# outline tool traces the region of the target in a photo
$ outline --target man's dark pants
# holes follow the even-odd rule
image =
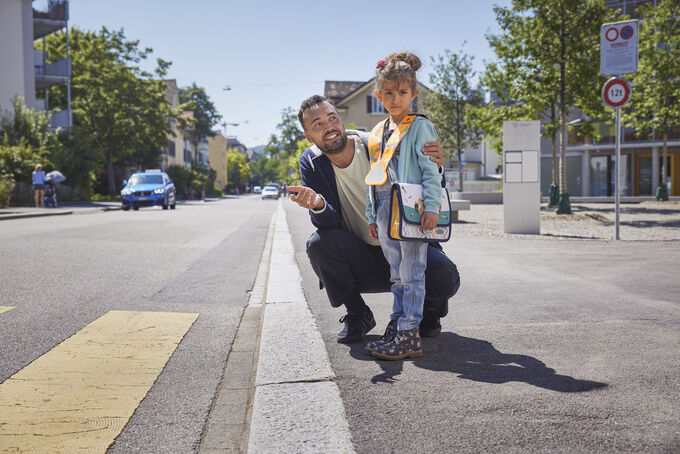
[[[348,231],[338,228],[316,230],[307,242],[307,253],[313,269],[326,289],[332,307],[346,306],[348,313],[359,313],[367,307],[360,293],[378,293],[389,292],[391,287],[390,276],[390,268],[379,246],[370,246]],[[426,294],[425,298],[423,324],[444,317],[448,312],[448,300],[459,290],[460,278],[456,265],[439,249],[431,245],[428,249],[427,266],[425,274]]]

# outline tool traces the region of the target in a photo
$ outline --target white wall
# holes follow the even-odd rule
[[[27,105],[33,107],[35,103],[35,86],[34,73],[32,4],[31,0],[0,0],[0,108],[8,110],[11,106],[11,99],[17,95],[24,97]]]

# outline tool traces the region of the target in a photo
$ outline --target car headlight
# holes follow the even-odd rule
[[[165,192],[165,189],[163,188],[158,188],[160,189],[156,189],[155,188],[154,193],[159,194],[161,194]]]
[[[128,195],[133,193],[134,192],[130,189],[123,189],[121,192],[122,195]]]

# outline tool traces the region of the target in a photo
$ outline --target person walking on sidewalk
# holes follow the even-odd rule
[[[421,221],[422,231],[432,231],[437,225],[441,199],[441,177],[438,172],[437,165],[420,152],[424,143],[436,140],[436,132],[431,122],[424,117],[411,114],[410,106],[417,95],[415,72],[421,67],[421,59],[409,52],[400,52],[378,62],[374,94],[383,104],[389,115],[388,119],[380,122],[373,130],[369,142],[369,153],[371,157],[371,169],[367,174],[365,181],[368,186],[367,214],[370,238],[379,239],[384,256],[390,264],[393,300],[393,307],[387,329],[390,337],[367,344],[366,349],[379,359],[395,360],[423,356],[422,345],[418,327],[422,319],[425,293],[425,270],[427,263],[427,241],[401,241],[390,238],[390,203],[393,183],[403,182],[423,185],[423,207]]]
[[[40,207],[44,207],[44,189],[45,185],[46,175],[42,168],[42,164],[37,164],[32,174],[32,182],[34,191],[34,195],[35,203],[36,208]]]
[[[316,95],[303,101],[297,115],[306,138],[315,144],[302,153],[299,162],[302,186],[288,186],[291,200],[309,211],[311,221],[317,229],[307,241],[307,253],[313,268],[333,307],[345,306],[346,313],[339,321],[345,325],[336,338],[339,343],[357,342],[377,324],[371,311],[360,294],[390,292],[390,267],[382,252],[379,241],[369,236],[366,212],[368,190],[364,179],[370,168],[367,145],[368,132],[346,130],[335,107],[327,98]],[[440,318],[448,314],[448,300],[458,292],[460,278],[456,265],[445,255],[438,244],[432,242],[427,249],[427,267],[425,271],[425,295],[422,321],[419,327],[420,335],[424,337],[437,336],[441,330]],[[443,162],[443,153],[438,143],[426,143],[422,152],[439,165]],[[383,339],[391,338],[392,332],[385,332]]]

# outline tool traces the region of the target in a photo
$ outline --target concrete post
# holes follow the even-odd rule
[[[590,153],[588,150],[584,150],[581,159],[581,168],[582,179],[581,183],[583,196],[590,196]]]
[[[656,189],[660,183],[659,173],[660,175],[659,160],[659,147],[652,147],[652,166],[651,164],[652,170],[652,195],[655,194]]]

